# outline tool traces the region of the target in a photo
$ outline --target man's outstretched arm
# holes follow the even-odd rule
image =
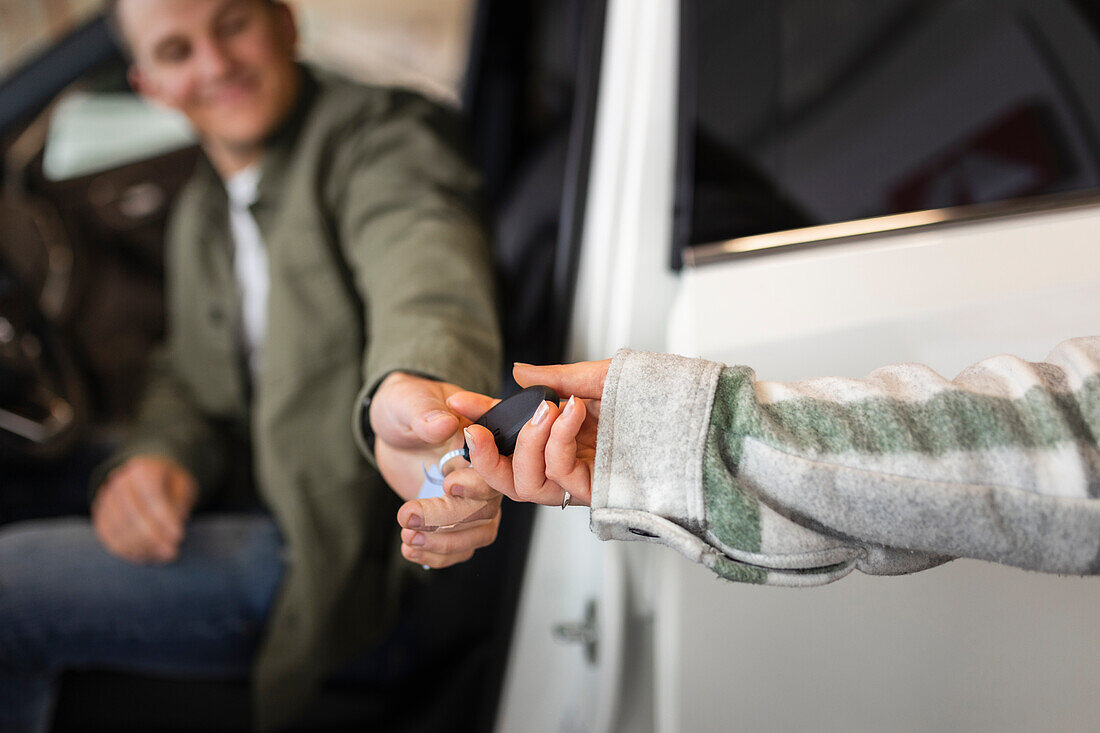
[[[424,479],[422,465],[430,465],[462,438],[460,419],[446,406],[446,397],[462,388],[493,392],[498,386],[501,347],[488,246],[478,212],[478,176],[459,152],[461,136],[455,117],[415,95],[396,93],[389,96],[380,121],[353,141],[341,163],[348,166],[347,183],[337,194],[344,199],[341,240],[358,292],[363,296],[368,343],[363,362],[363,386],[353,426],[361,448],[400,497],[413,502],[402,509],[404,552],[407,558],[437,567],[464,560],[495,537],[500,501],[472,500],[456,505],[449,500],[414,500]],[[423,526],[431,526],[427,518],[454,525],[470,515],[492,514],[446,536],[417,531],[415,516]],[[373,429],[373,446],[363,430],[362,398],[371,395],[366,423]],[[468,483],[481,482],[472,471],[462,475]]]

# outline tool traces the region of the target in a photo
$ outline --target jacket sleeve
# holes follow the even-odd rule
[[[793,383],[758,381],[751,369],[680,357],[621,351],[612,362],[603,397],[592,499],[592,528],[602,539],[652,539],[672,546],[731,580],[784,585],[809,585],[832,581],[857,568],[875,574],[900,574],[927,568],[957,557],[972,557],[1046,572],[1094,574],[1100,564],[1100,336],[1062,342],[1042,364],[1002,355],[976,364],[949,381],[922,365],[896,365],[880,369],[861,380],[822,378]]]
[[[394,371],[414,372],[487,394],[496,392],[500,370],[501,348],[489,252],[478,209],[479,178],[460,152],[460,125],[452,115],[412,93],[392,93],[383,114],[350,143],[344,163],[349,169],[341,195],[340,240],[359,293],[364,297],[367,344],[362,366],[363,387],[355,408],[354,430],[362,452],[371,457],[360,430],[362,397],[371,394],[385,376]]]

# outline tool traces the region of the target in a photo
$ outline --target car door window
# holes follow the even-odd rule
[[[982,215],[992,205],[1072,202],[1100,187],[1100,94],[1093,80],[1100,66],[1100,2],[1093,0],[835,0],[824,3],[813,0],[684,0],[676,252],[683,253],[698,245],[801,228],[951,208],[953,216]],[[906,220],[916,223],[944,221],[943,215]],[[768,242],[756,239],[746,252],[768,247]]]

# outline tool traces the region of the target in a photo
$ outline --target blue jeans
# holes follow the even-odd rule
[[[283,570],[281,537],[271,517],[263,514],[210,514],[191,520],[177,560],[167,565],[134,565],[109,554],[98,541],[87,518],[28,521],[0,528],[0,731],[44,731],[49,727],[58,676],[65,669],[91,668],[177,675],[240,678],[247,675]]]

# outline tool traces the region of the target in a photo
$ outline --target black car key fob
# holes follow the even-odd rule
[[[548,401],[560,406],[559,395],[551,388],[540,384],[528,388],[500,402],[485,413],[474,424],[487,428],[493,435],[499,455],[509,456],[514,453],[519,434],[523,427],[533,416],[541,403]],[[456,449],[444,455],[433,469],[424,468],[426,482],[421,491],[421,498],[443,495],[437,489],[430,491],[425,487],[433,486],[438,487],[442,486],[445,466],[453,459],[460,457],[467,461],[470,459],[469,446],[464,443],[462,448]]]
[[[541,385],[529,387],[497,404],[480,417],[474,424],[484,427],[493,434],[497,449],[501,456],[511,456],[515,450],[517,439],[522,428],[532,417],[542,402],[547,401],[559,406],[560,402],[558,394],[549,387]],[[468,445],[463,453],[468,460],[469,454]]]

